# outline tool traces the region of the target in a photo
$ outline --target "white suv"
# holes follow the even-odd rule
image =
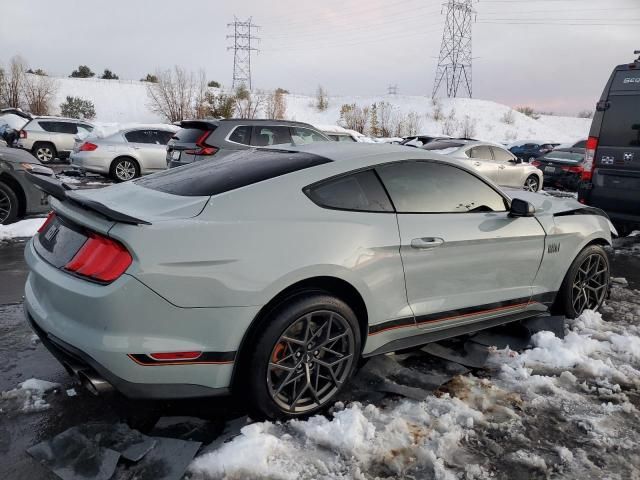
[[[35,117],[22,127],[15,146],[28,150],[43,163],[47,163],[57,158],[68,158],[73,149],[74,143],[77,134],[84,138],[93,130],[94,126],[88,122],[70,118],[52,117]]]

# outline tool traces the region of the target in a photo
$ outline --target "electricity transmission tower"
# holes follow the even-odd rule
[[[233,45],[226,48],[234,51],[234,64],[232,88],[245,84],[250,91],[252,89],[251,74],[251,53],[259,50],[252,45],[261,39],[257,37],[252,33],[260,27],[254,24],[251,17],[245,21],[240,21],[234,15],[234,22],[227,24],[227,27],[233,27],[233,34],[227,35],[227,39],[233,39]]]
[[[446,19],[432,96],[434,99],[442,87],[446,87],[446,96],[450,98],[458,96],[459,89],[470,98],[472,97],[472,19],[476,13],[472,7],[473,0],[449,0],[443,6],[446,11]]]
[[[388,86],[388,94],[391,95],[396,95],[398,92],[398,88],[397,84],[393,84]]]

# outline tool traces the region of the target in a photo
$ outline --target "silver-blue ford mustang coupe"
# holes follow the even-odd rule
[[[576,202],[523,191],[505,192],[457,160],[402,146],[325,143],[293,148],[245,150],[216,161],[201,162],[98,190],[75,192],[52,180],[33,176],[32,180],[52,196],[53,211],[39,233],[29,242],[25,254],[30,270],[25,289],[25,314],[45,345],[70,370],[96,391],[110,385],[131,398],[184,398],[243,392],[257,412],[269,419],[308,415],[328,405],[348,380],[361,359],[552,312],[574,317],[586,309],[597,309],[605,300],[609,284],[609,264],[605,249],[615,231],[604,213]]]

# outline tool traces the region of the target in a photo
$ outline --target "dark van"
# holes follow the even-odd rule
[[[640,57],[632,63],[616,66],[597,105],[587,143],[584,165],[578,198],[581,203],[605,210],[621,233],[640,226]]]

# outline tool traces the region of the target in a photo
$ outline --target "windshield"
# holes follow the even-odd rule
[[[423,150],[432,151],[439,153],[450,153],[463,146],[464,143],[452,141],[433,141],[421,147]]]
[[[552,161],[558,161],[568,163],[581,163],[584,159],[584,155],[579,153],[569,152],[553,151],[548,153],[542,157],[543,160]]]

